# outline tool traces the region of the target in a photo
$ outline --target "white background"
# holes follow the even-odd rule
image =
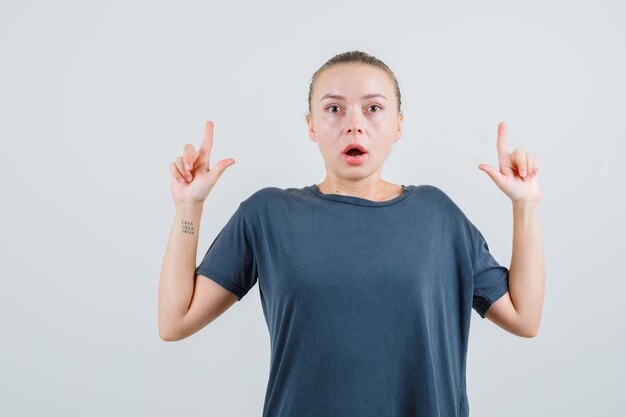
[[[624,306],[625,167],[626,53],[626,7],[623,1],[427,2],[340,1],[291,2],[133,1],[103,2],[1,0],[0,7],[0,155],[2,159],[0,222],[0,414],[8,416],[169,416],[174,415],[261,416],[269,368],[269,336],[260,305],[258,287],[203,330],[180,342],[162,342],[157,331],[157,286],[167,238],[174,216],[168,166],[189,142],[199,147],[206,119],[216,122],[212,162],[235,158],[207,199],[200,230],[198,261],[241,201],[263,186],[300,187],[322,181],[325,167],[316,144],[308,137],[305,118],[310,77],[329,57],[356,48],[380,58],[397,73],[402,93],[405,132],[386,161],[382,178],[398,184],[433,184],[447,193],[483,233],[496,260],[509,266],[512,242],[511,202],[477,165],[485,162],[497,167],[496,133],[499,120],[507,121],[509,150],[519,147],[538,157],[542,195],[541,218],[546,260],[546,291],[541,329],[533,340],[514,336],[473,312],[468,361],[468,392],[472,416],[618,416],[626,413],[623,395],[625,367]]]

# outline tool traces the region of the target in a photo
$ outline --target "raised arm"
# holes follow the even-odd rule
[[[494,303],[487,312],[485,317],[511,333],[524,337],[533,337],[539,332],[544,296],[545,276],[543,243],[539,215],[539,210],[541,195],[538,175],[538,160],[535,156],[525,152],[520,148],[516,148],[513,152],[509,152],[506,145],[506,125],[502,121],[498,127],[497,146],[499,166],[499,171],[487,164],[480,164],[479,168],[487,173],[501,190],[511,199],[513,207],[513,244],[511,264],[509,270],[509,292]]]
[[[205,135],[198,153],[190,143],[185,145],[183,155],[178,157],[170,166],[172,177],[172,192],[176,213],[170,232],[161,271],[158,293],[158,331],[161,339],[167,341],[180,340],[196,332],[219,316],[237,300],[236,296],[214,282],[195,275],[199,227],[205,201],[214,185],[226,168],[236,162],[231,158],[222,160],[209,170],[209,160],[213,138],[213,123],[209,120],[205,126]]]

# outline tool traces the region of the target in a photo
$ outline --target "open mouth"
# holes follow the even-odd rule
[[[362,145],[358,144],[349,144],[344,150],[344,154],[346,154],[353,157],[361,155],[368,152],[366,150]]]
[[[351,156],[358,156],[364,153],[360,150],[356,148],[352,148],[352,149],[345,153]]]

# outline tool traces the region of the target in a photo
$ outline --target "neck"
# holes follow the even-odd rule
[[[353,181],[342,179],[334,179],[326,177],[322,183],[316,185],[323,194],[335,194],[358,197],[374,201],[384,201],[397,196],[401,194],[401,186],[387,182],[379,178],[372,180],[365,180]]]

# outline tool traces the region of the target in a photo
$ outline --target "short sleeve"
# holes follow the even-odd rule
[[[473,307],[484,320],[487,311],[489,307],[509,290],[508,283],[509,269],[499,264],[490,253],[488,245],[485,239],[478,229],[472,225],[471,231],[474,251],[473,290]]]
[[[239,302],[256,283],[258,272],[249,227],[244,215],[241,203],[238,208],[213,241],[196,270],[196,274],[202,275],[214,281],[237,296]]]

